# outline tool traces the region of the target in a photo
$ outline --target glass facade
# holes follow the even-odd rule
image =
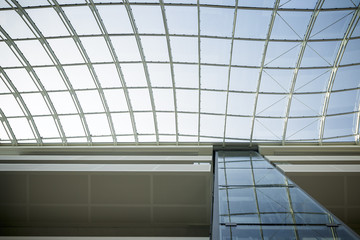
[[[321,206],[271,164],[256,152],[250,151],[241,152],[237,151],[217,151],[215,159],[214,192],[212,239],[228,240],[233,239],[324,239],[359,239],[359,237],[328,211]]]

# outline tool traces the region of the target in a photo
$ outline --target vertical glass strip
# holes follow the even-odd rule
[[[214,172],[214,192],[213,209],[212,240],[255,239],[327,239],[360,239],[353,231],[308,195],[259,154],[253,151],[217,151],[215,155]]]

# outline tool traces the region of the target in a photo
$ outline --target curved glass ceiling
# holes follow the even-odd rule
[[[274,1],[266,0],[123,0],[6,0],[0,2],[0,144],[73,144],[172,143],[183,143],[276,142],[285,144],[295,142],[359,142],[360,43],[359,0],[278,0]]]

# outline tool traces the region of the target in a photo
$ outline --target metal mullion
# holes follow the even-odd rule
[[[321,120],[320,124],[319,139],[319,143],[322,144],[323,137],[324,133],[325,120],[327,113],[329,103],[330,95],[332,91],[332,89],[336,76],[336,74],[343,56],[348,42],[359,21],[360,17],[360,3],[354,13],[345,33],[337,54],[333,65],[331,74],[327,85],[327,89],[323,106]],[[358,114],[358,117],[357,122],[359,122],[360,120],[360,114]],[[358,134],[359,127],[357,125],[357,129],[356,130]]]
[[[116,144],[117,140],[115,136],[115,131],[112,119],[110,113],[108,105],[100,82],[97,76],[96,72],[88,55],[85,48],[82,43],[76,31],[72,25],[70,21],[64,12],[59,6],[57,0],[52,0],[54,9],[62,20],[69,33],[70,33],[86,64],[94,82],[101,99],[107,118],[111,134],[112,134],[113,138],[113,143]]]
[[[42,146],[42,139],[37,127],[35,123],[31,113],[22,97],[15,86],[14,85],[3,69],[0,66],[0,77],[14,97],[19,106],[27,120],[33,134],[35,138],[37,143]],[[2,29],[0,25],[1,31]]]
[[[231,44],[230,55],[229,63],[228,78],[227,82],[226,99],[225,113],[224,126],[223,142],[223,146],[225,146],[225,140],[227,123],[228,109],[229,95],[230,79],[231,73],[232,59],[233,51],[234,39],[236,27],[237,14],[238,6],[238,0],[236,0],[235,4],[234,15],[233,25],[232,34]]]
[[[0,120],[3,125],[6,132],[8,136],[11,141],[12,145],[15,146],[17,145],[17,140],[15,135],[7,118],[1,109],[0,107]]]
[[[178,133],[179,135],[178,126],[178,116],[177,107],[176,90],[175,77],[174,70],[172,53],[171,48],[169,33],[169,30],[167,22],[166,13],[163,0],[160,0],[160,5],[162,13],[163,21],[164,25],[168,51],[169,57],[172,84],[173,96],[174,105],[175,117],[176,137],[176,144],[178,144]]]
[[[290,90],[288,97],[288,101],[287,105],[285,118],[283,130],[282,140],[282,144],[285,145],[285,141],[287,129],[288,120],[292,101],[294,91],[297,78],[298,74],[299,68],[301,64],[303,57],[307,44],[309,38],[316,21],[317,17],[320,12],[321,9],[324,2],[324,0],[318,0],[315,7],[314,11],[312,15],[305,34],[302,44],[301,48],[294,71]]]
[[[143,49],[141,41],[135,21],[130,4],[128,0],[123,0],[126,10],[128,14],[129,20],[131,24],[136,40],[139,52],[141,57],[145,75],[147,83],[151,102],[153,117],[154,124],[156,137],[156,143],[159,144],[159,136],[157,119],[153,93],[149,74],[144,52]]]
[[[131,122],[132,123],[133,133],[135,140],[136,145],[138,143],[138,139],[135,121],[133,110],[130,99],[128,90],[124,77],[123,73],[121,69],[117,55],[113,46],[110,38],[106,28],[98,11],[95,5],[92,0],[89,0],[91,5],[90,6],[91,11],[92,11],[94,16],[96,16],[97,22],[99,26],[105,40],[108,48],[113,60],[112,64],[115,64],[116,69],[118,74],[118,76],[122,85],[122,89],[123,89],[127,105],[129,110]]]
[[[256,115],[257,105],[259,94],[261,82],[262,74],[264,67],[266,56],[268,45],[272,30],[275,20],[277,13],[278,8],[279,6],[280,0],[276,0],[273,10],[271,18],[269,25],[268,31],[264,47],[262,59],[261,64],[261,66],[259,70],[259,75],[256,93],[255,96],[254,109],[252,117],[252,121],[250,137],[250,146],[252,146],[253,135],[254,131],[255,117]]]
[[[16,0],[12,0],[13,4],[17,7],[16,11],[28,26],[35,36],[38,36],[41,44],[51,60],[53,62],[57,69],[66,86],[69,90],[71,96],[78,112],[85,132],[88,143],[91,144],[92,140],[91,139],[90,133],[84,114],[80,103],[69,79],[62,65],[54,52],[46,39],[27,13],[23,8]],[[59,122],[60,124],[60,119]]]
[[[200,15],[200,0],[197,0],[197,15],[198,33],[198,74],[198,78],[199,84],[198,82],[199,87],[198,92],[198,145],[200,142],[200,119],[201,113],[200,115],[201,109],[201,38]]]

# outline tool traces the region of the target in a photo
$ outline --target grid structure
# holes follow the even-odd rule
[[[214,208],[217,208],[212,217],[217,220],[213,224],[213,239],[231,240],[232,239],[358,239],[358,236],[349,229],[338,220],[329,212],[313,200],[292,182],[283,175],[261,156],[254,152],[242,152],[218,151],[216,154],[216,162],[214,191],[215,197]]]
[[[6,0],[0,2],[0,144],[10,145],[27,144],[46,145],[91,144],[174,144],[211,142],[216,143],[242,142],[247,143],[270,142],[286,144],[303,142],[308,143],[350,142],[359,144],[360,107],[359,103],[360,81],[360,12],[359,0],[334,1],[330,0],[307,1],[293,0],[260,1],[226,0],[123,0]]]

